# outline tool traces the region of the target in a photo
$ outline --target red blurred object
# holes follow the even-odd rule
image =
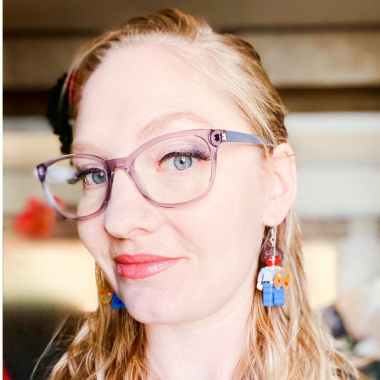
[[[5,365],[4,360],[3,363],[3,380],[11,380],[11,377],[10,377]]]
[[[16,216],[14,222],[14,229],[28,236],[28,237],[43,238],[49,237],[52,233],[56,224],[56,215],[54,210],[48,203],[41,201],[33,197],[28,198],[25,210]]]

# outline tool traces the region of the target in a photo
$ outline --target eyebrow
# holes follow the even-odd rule
[[[212,128],[211,123],[202,117],[190,111],[177,111],[163,114],[150,121],[148,124],[141,129],[137,136],[137,141],[140,143],[145,140],[146,140],[154,135],[157,135],[161,133],[167,128],[170,123],[174,121],[183,119],[196,122],[204,125],[208,127],[208,128]]]
[[[202,124],[209,128],[213,128],[210,122],[204,118],[190,111],[177,111],[163,114],[155,118],[149,122],[138,132],[137,137],[137,143],[141,143],[154,135],[158,135],[168,128],[169,124],[174,121],[181,120],[187,120]],[[92,152],[92,154],[96,154],[99,150],[100,147],[96,145],[89,142],[81,141],[77,141],[72,144],[72,153],[85,153]]]
[[[84,153],[93,154],[102,157],[102,156],[99,151],[99,146],[93,144],[89,142],[79,141],[75,142],[74,142],[71,149],[71,153],[75,154]]]

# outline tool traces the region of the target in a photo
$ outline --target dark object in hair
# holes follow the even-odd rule
[[[342,319],[339,313],[335,307],[335,306],[331,305],[327,307],[325,307],[322,311],[322,319],[326,324],[330,331],[330,332],[334,338],[339,338],[348,336],[348,333],[345,327]]]
[[[50,92],[50,98],[48,106],[46,115],[49,121],[49,124],[52,126],[54,134],[58,135],[61,143],[61,149],[62,154],[69,154],[71,150],[71,146],[73,138],[72,127],[69,116],[69,99],[68,92],[65,90],[61,104],[60,99],[61,93],[67,76],[67,72],[60,77],[55,85]]]

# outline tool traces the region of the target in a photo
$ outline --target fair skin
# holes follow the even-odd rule
[[[91,219],[78,222],[78,230],[81,239],[103,270],[110,284],[135,319],[145,324],[148,343],[146,352],[151,369],[162,379],[228,380],[232,378],[243,349],[247,317],[251,306],[263,228],[281,223],[294,202],[296,195],[295,161],[289,158],[274,165],[272,174],[263,171],[260,148],[246,144],[226,144],[219,149],[216,179],[211,192],[200,201],[183,208],[163,208],[152,204],[142,197],[123,170],[116,170],[110,203],[104,212]],[[149,47],[130,47],[120,49],[102,63],[85,85],[77,121],[73,153],[85,152],[108,158],[126,157],[142,143],[162,134],[186,129],[217,128],[249,133],[253,131],[227,97],[209,86],[202,79],[180,67],[167,52]],[[119,253],[143,253],[186,258],[168,270],[143,279],[127,279],[119,275],[113,258]],[[163,114],[182,111],[191,112],[203,119],[204,123],[184,118],[172,122],[143,141],[137,141],[138,134],[146,124]],[[285,157],[294,154],[289,144],[281,144],[275,150],[274,157]],[[87,148],[79,144],[90,144]]]

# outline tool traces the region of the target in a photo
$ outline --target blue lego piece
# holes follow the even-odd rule
[[[114,309],[126,308],[125,305],[119,298],[115,292],[113,292],[113,295],[111,303],[111,307]]]
[[[284,291],[283,285],[278,289],[275,288],[274,284],[273,284],[269,282],[264,282],[263,285],[263,306],[281,306],[285,304]]]

